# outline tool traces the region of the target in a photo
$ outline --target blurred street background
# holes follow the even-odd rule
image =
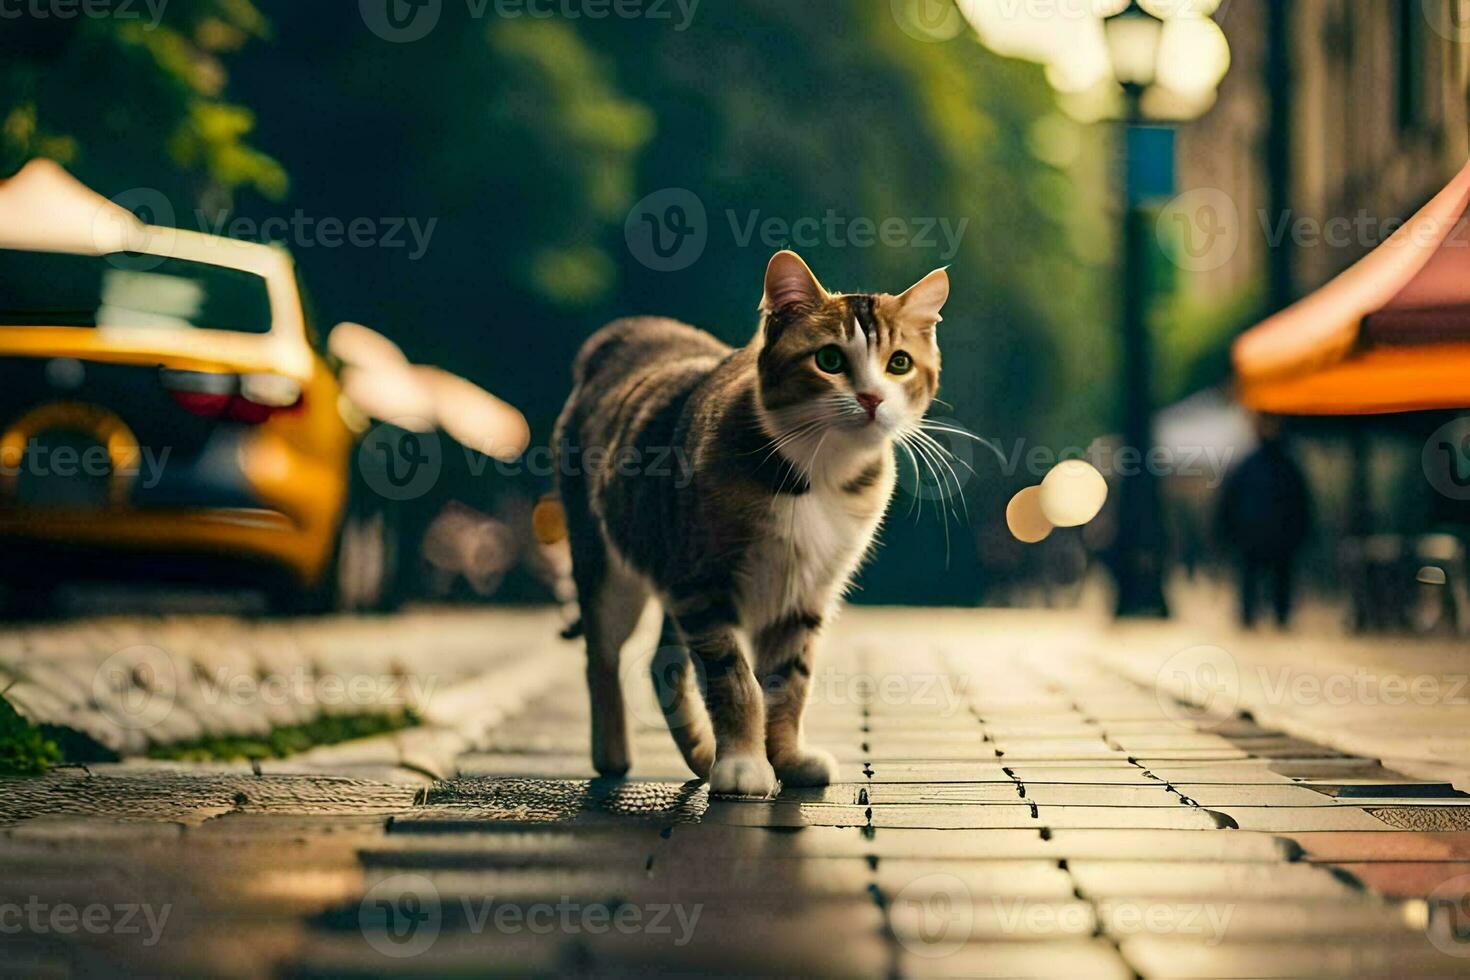
[[[1470,0],[358,0],[0,0],[0,880],[0,972],[291,975],[396,973],[1270,976],[1465,973],[1470,886],[1470,665]],[[939,330],[953,475],[904,468],[879,550],[854,587],[812,718],[844,768],[839,785],[762,804],[711,800],[680,765],[656,711],[640,717],[632,783],[591,780],[579,645],[556,637],[575,616],[547,446],[580,343],[616,316],[667,314],[743,346],[754,333],[766,261],[794,248],[834,291],[896,291],[944,265],[955,287]],[[143,930],[60,928],[52,913],[128,906]],[[647,701],[653,621],[628,646],[625,687]],[[669,919],[671,933],[588,927],[621,908]],[[567,905],[575,922],[536,932],[526,915]],[[487,927],[496,894],[520,924]]]

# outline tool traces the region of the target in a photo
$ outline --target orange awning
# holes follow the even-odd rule
[[[1245,332],[1234,344],[1233,356],[1241,401],[1255,410],[1284,415],[1356,415],[1470,407],[1470,235],[1466,235],[1470,195],[1469,164],[1439,194],[1374,251],[1318,291]]]

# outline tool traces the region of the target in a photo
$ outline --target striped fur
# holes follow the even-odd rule
[[[660,651],[653,667],[670,728],[690,767],[718,793],[767,796],[778,784],[823,785],[836,774],[831,756],[803,745],[800,722],[817,643],[875,537],[894,487],[893,438],[922,418],[937,390],[940,364],[934,328],[949,287],[944,272],[933,273],[903,295],[829,295],[794,253],[778,253],[768,270],[761,326],[747,348],[732,349],[693,327],[660,318],[620,319],[587,340],[574,365],[574,389],[557,424],[555,450],[587,642],[594,764],[603,775],[621,775],[630,764],[618,667],[620,652],[650,594],[659,598],[667,618],[666,631],[688,654]],[[842,370],[824,370],[817,356],[826,347],[841,351]]]

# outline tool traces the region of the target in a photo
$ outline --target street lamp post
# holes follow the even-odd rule
[[[1152,224],[1142,204],[1174,194],[1172,133],[1151,120],[1188,121],[1208,111],[1230,66],[1230,43],[1213,17],[1222,0],[1089,0],[1081,4],[1008,4],[998,0],[969,0],[958,5],[984,44],[1000,55],[1041,62],[1065,112],[1091,123],[1114,114],[1120,94],[1122,103],[1120,305],[1122,359],[1120,405],[1127,466],[1119,466],[1117,535],[1108,556],[1118,587],[1116,611],[1121,616],[1165,616],[1169,611],[1164,592],[1165,544],[1158,475],[1148,472],[1152,441],[1152,361],[1147,320]]]
[[[1117,588],[1115,612],[1119,617],[1164,617],[1169,614],[1164,585],[1166,543],[1161,509],[1158,477],[1148,463],[1153,440],[1152,353],[1148,317],[1149,283],[1149,230],[1135,190],[1141,140],[1135,138],[1144,122],[1143,97],[1155,79],[1163,32],[1163,23],[1135,2],[1103,22],[1115,77],[1122,87],[1125,103],[1122,130],[1120,207],[1122,216],[1120,313],[1122,352],[1120,403],[1122,414],[1122,438],[1129,465],[1119,465],[1119,475],[1116,536],[1109,557]]]

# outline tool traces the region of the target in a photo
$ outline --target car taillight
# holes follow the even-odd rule
[[[278,412],[296,409],[303,404],[303,394],[299,382],[283,376],[265,373],[238,374],[191,371],[160,368],[160,382],[178,405],[193,414],[248,424],[261,424]]]

